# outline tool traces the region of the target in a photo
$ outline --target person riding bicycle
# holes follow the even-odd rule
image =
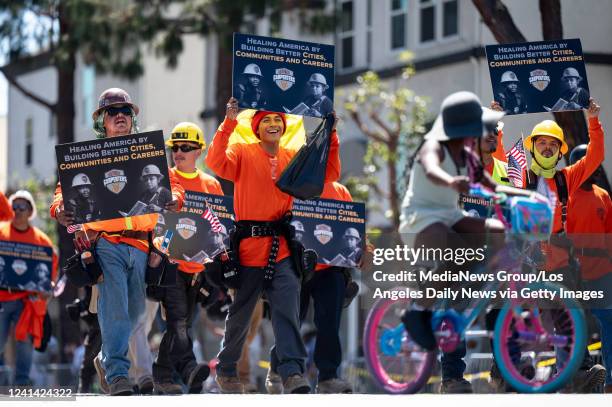
[[[487,187],[495,189],[496,185],[492,178],[483,170],[473,149],[474,139],[479,139],[490,132],[497,124],[503,113],[481,107],[480,101],[475,94],[463,91],[449,95],[442,103],[441,112],[432,129],[425,137],[425,141],[416,156],[416,161],[411,173],[409,185],[402,207],[400,234],[414,234],[414,247],[445,248],[445,241],[442,237],[455,233],[468,233],[482,236],[487,232],[503,232],[505,226],[498,220],[471,217],[459,208],[459,194],[469,192],[471,182],[480,182]],[[402,321],[413,339],[418,345],[428,350],[433,350],[437,345],[431,326],[431,308],[435,299],[422,298],[415,301],[402,317]],[[451,370],[443,379],[442,392],[471,392],[471,386],[462,378],[465,366],[461,360],[465,354],[465,350],[462,346],[455,354],[444,355],[442,359],[443,370]]]

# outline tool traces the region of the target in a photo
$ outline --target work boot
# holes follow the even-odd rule
[[[218,385],[221,393],[230,394],[240,394],[244,393],[244,386],[240,380],[237,376],[222,376],[217,374],[216,378],[216,382]]]
[[[105,374],[105,370],[102,363],[101,358],[99,353],[94,359],[93,363],[98,376],[100,389],[103,393],[108,394],[110,393],[110,390],[108,382],[106,381]]]
[[[303,375],[295,374],[288,377],[283,383],[284,394],[305,394],[309,393],[311,389],[308,381]]]
[[[352,393],[352,386],[346,381],[342,379],[338,378],[333,378],[319,382],[316,389],[317,393],[322,394],[341,394]]]
[[[188,393],[191,394],[197,394],[201,393],[203,387],[203,383],[208,377],[210,373],[210,367],[206,364],[198,364],[191,372],[187,381]]]
[[[153,378],[150,376],[146,376],[142,378],[141,378],[138,385],[138,390],[139,394],[144,395],[148,395],[153,394],[154,389],[154,385]]]
[[[111,396],[128,396],[133,394],[134,387],[128,378],[124,376],[118,376],[110,383],[109,387],[109,391]]]
[[[444,379],[441,386],[440,391],[441,394],[469,394],[473,393],[473,390],[470,382],[469,382],[463,378],[454,378],[452,379]]]
[[[271,370],[269,367],[268,370],[265,382],[265,387],[268,394],[283,394],[283,387],[282,378],[276,373]]]
[[[169,379],[165,379],[167,380],[157,381],[157,379],[154,383],[154,388],[156,393],[162,395],[170,395],[183,394],[183,389],[181,385],[173,382]]]
[[[578,370],[571,382],[566,388],[567,391],[573,393],[592,393],[600,386],[604,384],[606,375],[606,369],[601,364],[594,364],[591,368]]]

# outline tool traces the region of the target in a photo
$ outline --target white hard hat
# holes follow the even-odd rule
[[[25,190],[18,190],[9,197],[9,204],[12,205],[15,199],[23,199],[29,202],[32,208],[32,213],[30,217],[29,216],[29,220],[32,220],[36,218],[37,214],[36,206],[33,198],[30,192],[29,192]]]
[[[247,74],[259,76],[263,76],[260,68],[257,64],[251,63],[253,64],[248,64],[245,68],[243,72],[243,74]]]

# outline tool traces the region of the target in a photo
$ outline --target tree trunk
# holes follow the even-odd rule
[[[396,160],[388,160],[389,182],[389,206],[392,212],[391,219],[395,231],[399,230],[400,222],[400,197],[398,193],[398,189],[396,184],[397,180],[397,175]],[[389,149],[395,157],[397,156],[398,146],[397,137],[390,139],[388,147]]]

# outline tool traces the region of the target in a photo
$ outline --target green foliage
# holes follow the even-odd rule
[[[383,168],[396,171],[396,177],[390,184],[389,188],[394,188],[400,200],[406,192],[408,178],[407,164],[415,149],[419,145],[426,130],[427,115],[426,108],[427,101],[409,88],[408,82],[415,72],[411,62],[413,55],[407,51],[399,59],[406,64],[399,78],[392,83],[382,80],[376,72],[370,70],[357,78],[357,87],[346,95],[344,107],[351,115],[357,124],[367,128],[368,143],[364,159],[363,173],[351,179],[352,193],[356,192],[369,203],[369,210],[382,211],[381,198],[385,196],[380,186],[379,173]],[[389,202],[390,210],[384,215],[397,221],[400,203],[397,198],[394,202]],[[378,199],[367,199],[372,191]],[[391,201],[391,193],[386,196]]]

